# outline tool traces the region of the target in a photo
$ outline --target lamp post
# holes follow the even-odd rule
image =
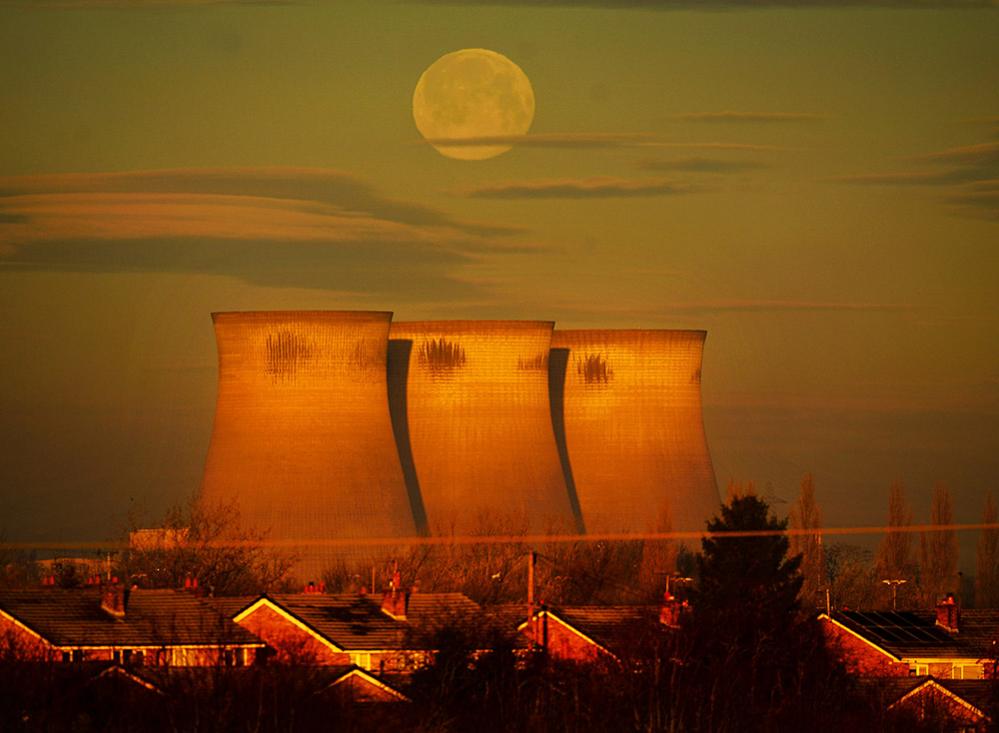
[[[896,607],[897,590],[898,586],[907,582],[905,579],[883,579],[882,583],[888,585],[891,591],[892,606],[892,610],[895,611]]]

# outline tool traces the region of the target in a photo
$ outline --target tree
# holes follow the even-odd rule
[[[771,517],[767,503],[753,494],[735,498],[721,508],[721,516],[708,521],[708,533],[723,534],[727,532],[768,531],[776,533],[760,536],[727,538],[723,536],[707,537],[702,540],[702,552],[697,558],[698,582],[691,597],[695,616],[703,622],[712,624],[729,636],[768,634],[786,625],[798,609],[798,594],[801,587],[800,558],[788,558],[789,539],[780,532],[787,529],[787,522]]]
[[[676,572],[679,549],[677,541],[668,540],[645,540],[642,544],[642,553],[639,571],[639,584],[651,599],[659,600],[666,589],[666,578]],[[667,502],[663,507],[656,522],[650,528],[652,532],[667,534],[673,530],[670,508]]]
[[[799,614],[800,556],[788,557],[787,522],[773,518],[765,501],[753,495],[732,498],[706,526],[712,536],[702,540],[702,552],[697,558],[698,580],[690,595],[692,610],[684,631],[693,640],[683,666],[686,705],[682,730],[798,730],[805,720],[826,720],[845,698],[845,673],[827,653],[816,620]],[[725,537],[727,533],[762,532],[758,535]]]
[[[158,529],[130,533],[130,548],[120,559],[116,572],[131,583],[146,587],[180,587],[187,580],[196,580],[205,591],[218,595],[250,594],[283,589],[285,577],[294,563],[294,558],[266,548],[266,535],[242,527],[237,506],[230,504],[208,504],[192,498],[187,504],[171,508]]]
[[[977,563],[975,583],[975,603],[978,608],[999,608],[999,529],[982,529],[979,539],[977,551]],[[999,520],[999,515],[993,495],[990,491],[986,496],[982,520],[983,524],[996,524]]]
[[[930,522],[936,529],[922,533],[920,544],[921,570],[921,591],[923,606],[933,607],[939,599],[948,593],[957,592],[958,574],[958,542],[956,532],[952,529],[938,529],[953,523],[953,514],[950,493],[945,484],[939,483],[934,487],[932,501]]]
[[[803,582],[801,593],[802,604],[807,610],[817,606],[819,592],[828,587],[828,580],[821,531],[807,534],[795,534],[790,537],[790,551],[792,556],[801,555],[801,571]],[[792,529],[804,531],[821,529],[821,512],[815,500],[815,490],[813,476],[809,473],[802,478],[799,496],[789,515],[789,522]]]
[[[915,599],[916,567],[913,557],[911,534],[904,530],[912,524],[912,513],[905,498],[903,483],[896,481],[891,484],[889,496],[888,529],[879,548],[877,560],[877,570],[878,580],[905,581],[904,585],[896,586],[898,608],[903,608],[912,605]],[[893,604],[892,595],[886,591],[880,605],[884,608],[891,608]]]
[[[869,550],[855,545],[836,543],[831,545],[825,553],[826,567],[829,579],[831,604],[834,608],[856,610],[863,610],[875,608],[883,601],[884,592]]]

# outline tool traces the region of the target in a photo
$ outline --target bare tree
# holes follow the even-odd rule
[[[208,592],[220,595],[244,594],[281,589],[286,576],[296,559],[266,547],[266,534],[242,527],[237,506],[230,504],[209,504],[192,498],[188,503],[171,508],[158,528],[130,532],[130,549],[122,556],[117,572],[132,582],[149,587],[178,587],[188,580],[195,580]]]
[[[956,532],[952,529],[939,529],[939,527],[953,524],[953,514],[950,492],[944,484],[938,483],[933,490],[930,522],[936,529],[922,533],[920,542],[921,576],[920,589],[924,606],[933,606],[943,594],[956,592],[958,580],[958,542]]]
[[[906,500],[903,483],[896,481],[890,486],[887,531],[879,548],[876,564],[878,579],[895,581],[904,580],[906,584],[897,589],[899,607],[909,606],[916,601],[916,565],[913,554],[911,533],[902,530],[912,525],[912,512]],[[887,608],[892,607],[892,596],[886,592],[880,605]]]
[[[983,529],[979,539],[977,551],[977,563],[975,583],[975,603],[978,608],[999,608],[999,529]],[[986,494],[986,499],[982,520],[984,524],[996,524],[999,520],[999,514],[992,492]]]
[[[666,578],[677,570],[677,561],[679,553],[679,546],[675,540],[647,540],[642,543],[642,555],[639,570],[639,582],[643,590],[648,592],[651,598],[658,599],[666,589]],[[665,504],[650,530],[656,533],[668,533],[672,531],[672,520],[669,505]]]
[[[831,545],[825,553],[831,592],[831,603],[833,607],[860,610],[876,608],[884,603],[884,592],[869,550],[855,545],[837,543]]]
[[[817,604],[819,591],[828,586],[828,581],[821,530],[821,512],[816,502],[814,480],[811,473],[806,473],[802,479],[799,496],[789,515],[790,528],[797,530],[818,530],[808,534],[793,534],[790,538],[790,556],[802,555],[801,571],[803,582],[801,592],[801,604],[804,609],[814,608]]]

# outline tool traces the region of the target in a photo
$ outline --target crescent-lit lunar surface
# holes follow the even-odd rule
[[[535,109],[534,93],[529,79],[519,66],[503,55],[486,49],[464,49],[443,55],[422,73],[413,94],[413,115],[418,131],[442,154],[455,159],[476,160],[491,158],[509,150],[513,145],[502,138],[526,134],[533,120]],[[453,143],[462,139],[479,139],[479,144],[462,145]],[[481,139],[501,138],[496,144],[481,144]]]

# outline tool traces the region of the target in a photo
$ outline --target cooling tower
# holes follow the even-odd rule
[[[548,387],[548,356],[553,323],[547,322],[491,321],[393,322],[389,356],[389,386],[396,434],[411,493],[422,496],[425,526],[432,534],[501,534],[509,532],[575,531],[578,525],[564,480],[551,423]]]
[[[387,398],[386,369],[390,312],[248,312],[213,314],[219,357],[218,400],[201,497],[207,501],[237,501],[243,523],[268,531],[271,538],[286,541],[303,540],[297,572],[318,579],[318,573],[334,558],[343,556],[344,548],[309,546],[309,540],[412,536],[415,532],[412,511],[393,438]]]
[[[586,532],[636,532],[663,530],[667,514],[673,530],[703,530],[705,521],[718,512],[719,498],[702,423],[700,385],[702,353],[706,332],[700,331],[652,330],[557,330],[553,332],[551,359],[552,416],[569,487],[576,493]]]

